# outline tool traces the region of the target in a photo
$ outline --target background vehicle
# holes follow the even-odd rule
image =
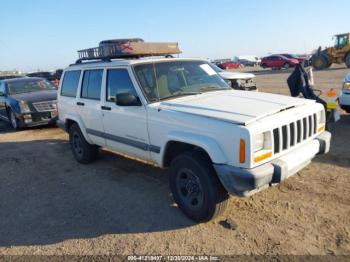
[[[306,59],[302,57],[292,54],[287,54],[288,53],[284,54],[279,54],[290,59],[294,59],[298,60],[300,64],[304,65]]]
[[[32,77],[39,77],[44,78],[54,84],[55,87],[58,88],[61,76],[63,71],[62,69],[59,69],[54,72],[48,72],[42,71],[44,72],[37,72],[29,73],[25,76]]]
[[[57,92],[52,84],[43,78],[26,77],[24,78],[9,79],[0,81],[0,118],[6,121],[9,121],[14,129],[20,129],[26,127],[55,123],[57,116],[57,108],[56,106]]]
[[[211,63],[210,65],[223,79],[227,81],[232,88],[236,90],[257,91],[257,87],[255,81],[254,82],[255,75],[250,73],[234,72],[226,71]]]
[[[219,68],[224,69],[235,69],[243,67],[243,65],[237,61],[228,61],[217,65]]]
[[[300,63],[299,62],[297,59],[291,59],[281,55],[273,55],[266,57],[262,58],[260,66],[264,68],[280,69],[284,68],[287,69],[296,65]]]
[[[345,78],[344,81],[342,89],[339,96],[339,103],[340,107],[348,113],[350,113],[350,73],[348,73]]]
[[[335,43],[334,47],[330,47],[323,49],[319,47],[316,53],[311,57],[312,66],[317,70],[328,68],[333,64],[331,63],[336,63],[340,64],[345,62],[346,66],[350,69],[350,33],[341,34],[335,35]]]
[[[21,78],[24,76],[16,75],[3,75],[5,76],[0,76],[0,80],[10,79],[17,78]]]
[[[237,56],[233,59],[236,61],[237,61],[245,66],[255,66],[260,65],[261,59],[259,57],[252,55],[244,55],[242,56]]]
[[[246,59],[241,59],[237,60],[237,61],[244,66],[249,66],[253,67],[258,65],[259,64],[255,61],[251,61]]]

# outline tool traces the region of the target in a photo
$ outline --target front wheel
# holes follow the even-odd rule
[[[320,70],[328,68],[331,64],[328,60],[324,55],[317,55],[312,58],[312,65],[316,70]]]
[[[14,130],[18,130],[20,129],[19,125],[19,121],[16,116],[14,112],[10,109],[8,113],[10,122],[11,125]]]
[[[287,63],[285,63],[283,67],[285,69],[289,69],[290,65]]]
[[[78,125],[73,123],[69,130],[69,140],[72,152],[76,160],[81,163],[86,164],[94,162],[96,160],[98,151],[98,147],[96,145],[92,145],[87,142],[80,129]]]
[[[347,67],[350,68],[350,54],[349,52],[345,58],[345,61],[344,61]]]
[[[195,221],[200,222],[208,221],[218,216],[224,212],[227,206],[229,196],[227,192],[223,187],[218,178],[210,160],[204,153],[198,150],[193,150],[178,156],[172,161],[170,171],[170,187],[175,201],[183,212],[190,218]]]

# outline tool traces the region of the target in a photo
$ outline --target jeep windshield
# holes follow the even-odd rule
[[[208,63],[201,61],[171,61],[169,62],[160,62],[135,65],[134,70],[137,78],[149,102],[154,102],[183,96],[200,94],[204,92],[231,89],[226,83]]]
[[[10,95],[33,92],[47,90],[55,90],[55,87],[49,82],[43,79],[36,79],[26,78],[28,79],[24,79],[12,81],[7,82],[7,84],[8,90]]]

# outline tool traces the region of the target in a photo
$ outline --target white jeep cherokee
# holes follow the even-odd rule
[[[230,193],[242,196],[250,195],[279,182],[294,174],[307,165],[315,155],[327,153],[329,149],[331,134],[325,130],[325,115],[323,106],[315,101],[265,93],[232,90],[204,60],[173,58],[147,58],[143,59],[124,59],[102,62],[89,62],[74,64],[64,70],[58,97],[59,125],[68,132],[72,151],[76,160],[82,163],[89,163],[95,160],[99,146],[105,147],[133,157],[152,162],[160,167],[166,168],[170,167],[170,186],[175,201],[185,214],[196,221],[208,221],[222,212],[225,208]]]

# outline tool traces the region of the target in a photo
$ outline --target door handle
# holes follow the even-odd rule
[[[76,104],[79,106],[83,106],[86,105],[82,102],[77,102]]]
[[[103,106],[101,106],[102,111],[103,110],[107,110],[110,111],[111,109],[111,107]]]

